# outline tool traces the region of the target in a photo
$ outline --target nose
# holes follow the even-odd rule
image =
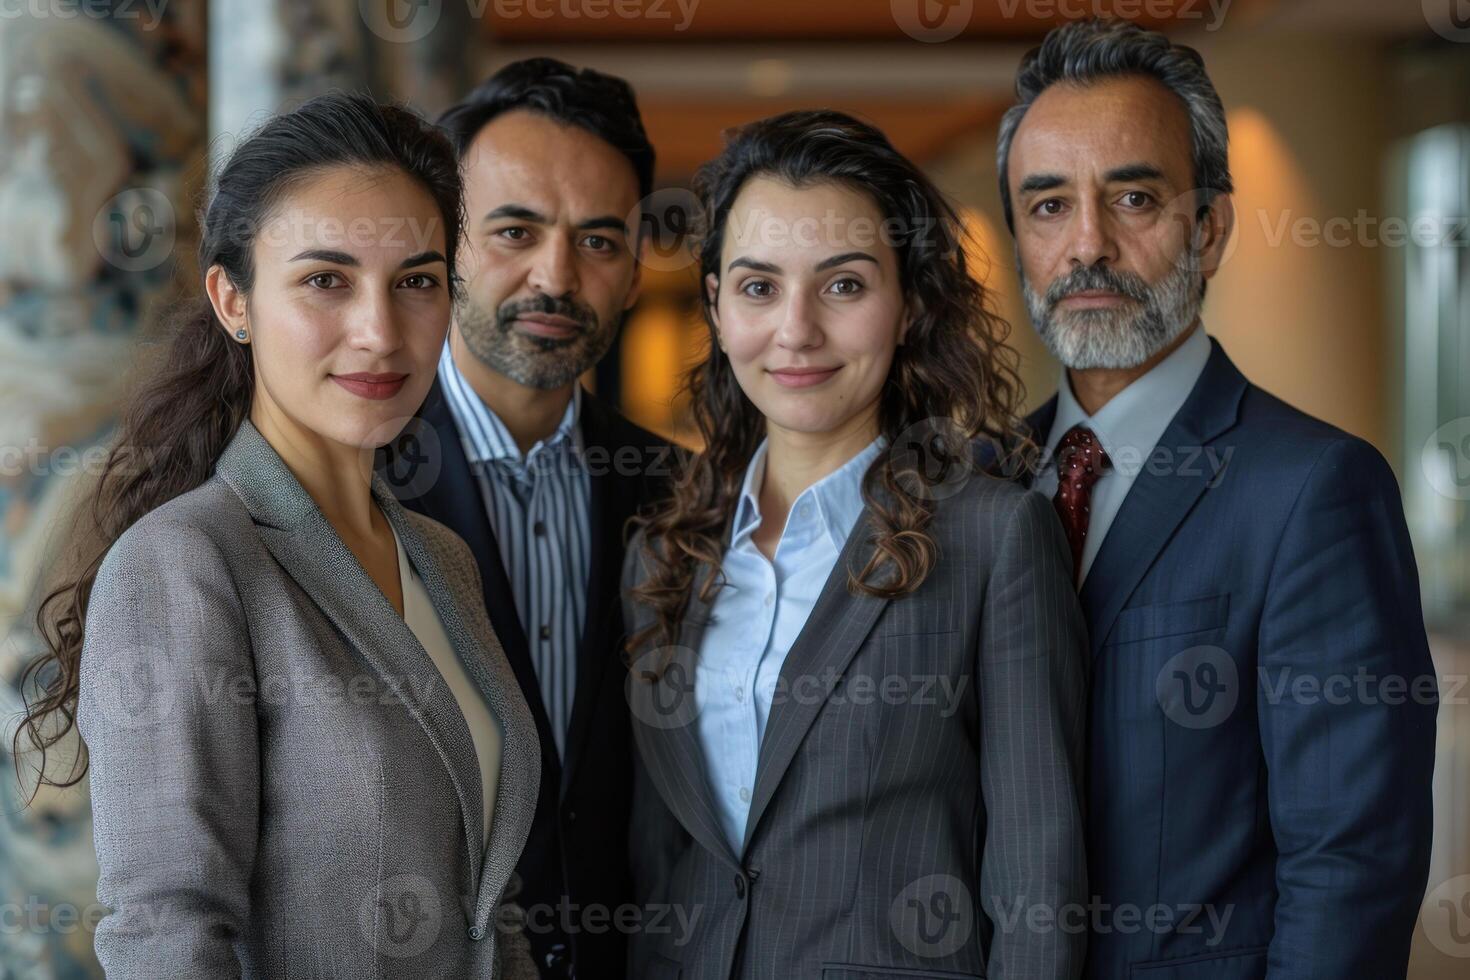
[[[381,356],[395,352],[404,345],[404,331],[399,319],[398,311],[388,290],[365,290],[360,294],[361,298],[351,309],[349,324],[349,336],[353,347]]]
[[[1085,200],[1079,203],[1071,229],[1072,234],[1068,244],[1068,257],[1074,266],[1089,267],[1099,263],[1116,264],[1118,257],[1116,236],[1110,213],[1095,200]]]
[[[823,336],[818,317],[819,305],[801,289],[791,291],[782,310],[774,338],[776,345],[786,350],[803,350],[821,345]]]
[[[528,283],[535,291],[557,297],[575,294],[580,286],[573,243],[560,235],[552,235],[533,253],[531,269],[528,278]]]

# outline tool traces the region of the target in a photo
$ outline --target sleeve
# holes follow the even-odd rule
[[[254,669],[244,612],[223,555],[206,534],[183,526],[145,520],[118,539],[99,568],[87,611],[81,660],[78,726],[88,748],[95,843],[100,872],[97,896],[106,909],[93,938],[96,952],[108,978],[228,978],[242,975],[235,947],[245,930],[249,911],[249,889],[256,852],[260,787]]]
[[[1082,745],[1086,713],[1087,642],[1085,624],[1072,581],[1070,557],[1060,525],[1047,498],[1028,490],[1012,514],[992,570],[982,611],[979,658],[981,785],[987,817],[981,872],[981,904],[994,926],[986,976],[1000,980],[1079,977],[1085,951],[1086,865],[1081,804]]]
[[[1431,780],[1434,760],[1437,689],[1423,622],[1417,574],[1395,477],[1379,453],[1355,438],[1331,444],[1313,466],[1283,531],[1267,588],[1259,635],[1259,724],[1266,764],[1271,825],[1278,852],[1275,928],[1268,955],[1268,975],[1274,980],[1312,977],[1403,976],[1428,873],[1432,825]]]

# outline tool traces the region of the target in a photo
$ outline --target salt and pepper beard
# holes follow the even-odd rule
[[[1204,281],[1201,276],[1198,251],[1190,245],[1169,273],[1153,286],[1138,275],[1100,265],[1080,267],[1053,282],[1044,296],[1035,293],[1017,259],[1021,284],[1029,315],[1043,343],[1065,367],[1073,370],[1104,369],[1129,369],[1139,366],[1170,345],[1194,323],[1202,306]],[[1090,290],[1111,290],[1136,302],[1118,307],[1057,311],[1057,304],[1069,295]]]
[[[455,304],[455,320],[467,349],[486,366],[522,385],[541,390],[552,390],[572,382],[598,363],[611,347],[627,313],[620,312],[604,325],[593,309],[565,298],[554,298],[543,294],[531,299],[508,301],[491,313],[467,298]],[[580,331],[564,339],[513,333],[513,323],[528,312],[565,317],[577,323]]]

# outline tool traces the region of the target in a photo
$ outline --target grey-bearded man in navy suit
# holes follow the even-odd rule
[[[1043,452],[1033,485],[1052,496],[1069,540],[1093,648],[1088,769],[1089,977],[1209,980],[1403,978],[1427,876],[1437,692],[1421,614],[1418,580],[1395,477],[1379,453],[1361,439],[1312,418],[1247,382],[1200,321],[1205,285],[1219,264],[1233,221],[1225,112],[1196,52],[1132,25],[1087,21],[1059,27],[1023,61],[998,148],[1002,192],[1030,315],[1043,341],[1064,366],[1058,394],[1029,420]],[[1290,331],[1263,307],[1259,330]],[[1083,916],[1065,909],[1058,921],[1077,923]]]

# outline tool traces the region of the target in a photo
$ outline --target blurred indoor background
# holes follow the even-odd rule
[[[1033,406],[1052,392],[1057,371],[1026,322],[996,187],[994,140],[1020,56],[1052,26],[1077,15],[1119,15],[1161,28],[1199,48],[1229,112],[1238,219],[1237,238],[1205,304],[1205,325],[1256,384],[1376,444],[1397,469],[1413,534],[1442,689],[1434,858],[1411,974],[1418,980],[1470,976],[1470,419],[1470,20],[1460,0],[71,0],[0,0],[0,718],[11,724],[19,703],[13,680],[37,648],[33,607],[56,555],[66,503],[96,474],[122,388],[158,327],[158,311],[182,290],[196,289],[193,219],[209,164],[265,116],[334,86],[367,90],[432,115],[508,60],[544,53],[626,77],[635,87],[659,159],[646,290],[616,349],[588,382],[644,425],[691,442],[675,385],[702,345],[690,259],[679,247],[691,172],[719,149],[724,128],[792,107],[830,106],[868,117],[929,171],[964,210],[979,271],[1013,328]],[[0,758],[0,978],[93,977],[94,868],[85,785],[22,805],[8,754]]]

